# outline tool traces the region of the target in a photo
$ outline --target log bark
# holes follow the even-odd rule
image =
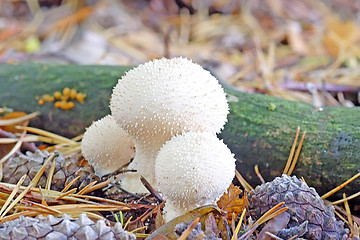
[[[249,94],[231,90],[224,87],[229,97],[230,112],[228,122],[219,137],[223,139],[235,155],[237,160],[237,170],[254,186],[260,183],[254,172],[254,166],[257,164],[263,177],[268,181],[281,174],[289,154],[296,132],[297,126],[307,132],[299,160],[294,172],[297,176],[304,177],[309,186],[314,186],[321,195],[340,184],[357,173],[360,168],[360,108],[326,107],[321,111],[316,111],[312,105],[284,100],[279,98],[257,94]],[[81,133],[94,121],[110,113],[108,106],[112,89],[118,80],[130,67],[112,66],[84,66],[41,64],[26,63],[13,65],[0,65],[0,106],[12,108],[17,111],[31,112],[40,111],[42,115],[32,122],[33,126],[71,137]],[[56,91],[60,91],[65,87],[74,88],[81,92],[86,93],[87,97],[84,104],[75,103],[75,108],[67,111],[55,108],[53,104],[47,103],[39,105],[35,97],[45,94],[51,94]],[[356,180],[345,189],[347,195],[359,191],[360,180]]]

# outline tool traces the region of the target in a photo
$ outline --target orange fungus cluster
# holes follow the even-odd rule
[[[38,97],[38,101],[39,105],[43,105],[47,102],[54,102],[54,106],[63,110],[68,110],[74,108],[75,104],[74,102],[75,100],[82,104],[84,103],[84,99],[86,98],[86,94],[81,93],[74,89],[71,89],[67,87],[66,87],[61,91],[63,92],[57,91],[52,94],[54,95],[45,94],[40,97]]]

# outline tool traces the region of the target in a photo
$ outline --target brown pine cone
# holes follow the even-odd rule
[[[266,183],[256,187],[255,190],[251,191],[248,196],[250,213],[253,218],[257,219],[272,207],[281,202],[285,202],[285,206],[289,208],[287,211],[290,215],[290,220],[286,228],[297,226],[308,220],[308,230],[303,237],[306,239],[315,240],[325,239],[340,240],[346,236],[346,232],[344,228],[344,222],[335,220],[334,207],[326,205],[315,190],[314,188],[309,188],[305,183],[294,176],[290,177],[284,174],[282,177],[277,177],[271,182]]]
[[[35,239],[43,240],[47,239],[52,240],[98,240],[135,240],[136,238],[134,234],[124,231],[120,223],[116,223],[113,227],[108,227],[104,220],[99,220],[95,223],[84,214],[81,214],[78,219],[71,218],[66,214],[58,218],[51,215],[44,217],[41,215],[36,218],[20,216],[20,218],[0,224],[0,240],[20,240],[24,239],[29,240],[37,240]]]
[[[100,179],[95,176],[93,168],[89,165],[79,166],[78,161],[75,156],[71,156],[64,158],[60,152],[58,152],[54,159],[56,162],[55,169],[52,181],[51,190],[61,190],[71,181],[79,175],[80,179],[74,183],[72,187],[82,188],[91,182]],[[46,160],[50,155],[50,153],[37,150],[33,153],[28,151],[25,156],[25,154],[20,153],[16,156],[10,159],[3,168],[3,177],[2,181],[8,183],[16,184],[24,174],[28,174],[23,184],[26,187],[43,165]],[[45,187],[48,175],[52,162],[47,165],[45,172],[39,182],[39,186]]]

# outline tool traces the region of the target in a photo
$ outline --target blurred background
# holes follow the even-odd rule
[[[9,63],[29,61],[77,64],[134,65],[156,58],[182,56],[190,58],[215,74],[221,82],[241,91],[262,93],[293,100],[311,103],[317,108],[329,105],[352,107],[359,105],[360,77],[359,57],[360,53],[360,13],[360,1],[346,0],[324,0],[320,1],[306,0],[298,1],[290,0],[137,0],[0,0],[0,63]]]

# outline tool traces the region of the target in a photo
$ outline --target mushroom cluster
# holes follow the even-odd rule
[[[114,88],[110,104],[111,113],[119,126],[128,132],[135,143],[136,153],[134,159],[127,168],[137,170],[137,173],[127,173],[122,181],[122,188],[132,192],[147,192],[139,179],[142,175],[151,185],[156,186],[155,172],[154,168],[156,156],[162,145],[176,135],[191,131],[204,131],[216,134],[222,129],[227,120],[228,106],[226,95],[217,79],[199,65],[185,58],[180,57],[171,59],[157,59],[138,66],[126,73]]]
[[[137,171],[128,172],[121,178],[121,185],[123,189],[136,193],[144,193],[148,192],[139,179],[142,175],[153,187],[157,187],[167,201],[165,209],[165,221],[169,220],[201,205],[212,204],[227,190],[235,174],[235,159],[225,144],[217,138],[216,134],[220,132],[226,122],[229,109],[225,92],[215,77],[198,65],[185,58],[179,57],[171,59],[162,58],[142,64],[126,73],[118,82],[114,89],[111,97],[110,106],[112,116],[100,120],[88,129],[83,141],[83,153],[86,159],[91,163],[100,176],[109,173],[121,166],[120,159],[124,159],[112,151],[115,145],[131,146],[120,142],[125,140],[115,140],[115,136],[123,131],[133,140],[136,151],[133,161],[128,165],[128,169]],[[91,133],[95,139],[93,143],[107,139],[106,143],[101,146],[108,154],[93,151],[100,146],[90,145],[87,138]],[[107,128],[100,125],[106,121]],[[127,159],[133,155],[125,154]],[[100,157],[104,162],[98,163]]]

